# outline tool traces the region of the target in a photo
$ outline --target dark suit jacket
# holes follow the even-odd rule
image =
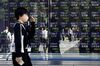
[[[30,25],[25,26],[22,24],[18,22],[17,22],[14,27],[14,33],[15,41],[14,39],[15,43],[15,52],[17,57],[20,57],[23,52],[21,52],[22,46],[23,43],[23,46],[24,53],[27,53],[27,49],[26,48],[29,43],[30,45],[29,41],[31,38],[32,40],[32,38],[34,35],[35,31],[35,27],[34,22],[30,22]],[[22,34],[24,36],[23,40],[21,38]],[[23,41],[23,42],[22,44],[21,41]],[[30,36],[31,36],[32,37],[30,37]]]

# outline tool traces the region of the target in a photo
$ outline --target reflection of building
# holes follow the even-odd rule
[[[99,0],[69,0],[71,1],[67,0],[20,0],[22,1],[18,0],[2,0],[0,3],[0,32],[4,29],[6,25],[11,27],[12,29],[15,20],[14,15],[14,9],[18,6],[25,6],[28,10],[29,8],[29,11],[30,15],[35,16],[37,18],[36,31],[38,31],[38,28],[43,27],[45,27],[45,25],[48,29],[49,35],[50,33],[53,34],[57,34],[54,36],[58,35],[57,36],[59,35],[55,32],[59,29],[58,28],[60,29],[65,28],[65,33],[67,36],[67,31],[70,26],[75,27],[74,33],[75,37],[76,40],[76,38],[80,39],[80,38],[82,39],[80,43],[81,49],[80,47],[80,51],[82,48],[82,51],[90,51],[91,47],[92,47],[93,52],[98,52],[100,51],[99,47],[100,49],[99,42],[100,44],[99,40],[99,36],[100,36],[98,32],[99,30],[99,14],[98,16],[99,10]],[[36,44],[39,44],[39,39],[38,34],[40,33],[36,32],[35,35],[34,41],[32,41]],[[57,18],[57,21],[53,20],[52,22],[51,19],[51,18],[55,17],[56,20]],[[60,27],[60,28],[56,25],[59,23]],[[93,38],[93,40],[90,39]],[[12,30],[11,28],[10,30]],[[49,38],[51,38],[50,36]]]

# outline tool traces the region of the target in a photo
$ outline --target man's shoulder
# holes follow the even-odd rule
[[[21,26],[19,25],[21,24],[17,22],[14,24],[14,28],[17,27]]]

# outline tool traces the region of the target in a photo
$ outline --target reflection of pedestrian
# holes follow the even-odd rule
[[[9,31],[9,27],[5,27],[7,28],[2,32],[5,32],[7,35],[7,40],[8,38],[10,42],[11,40],[11,32]]]
[[[65,39],[65,31],[66,30],[62,29],[62,30],[61,36],[64,42]]]
[[[15,16],[17,20],[17,22],[14,27],[14,38],[15,46],[15,50],[12,54],[13,65],[16,66],[32,66],[31,60],[30,59],[28,55],[28,52],[27,47],[29,44],[28,40],[29,40],[28,34],[29,36],[31,32],[32,32],[34,36],[34,21],[29,23],[31,24],[27,26],[29,26],[29,30],[27,32],[27,29],[23,24],[28,21],[29,17],[27,13],[27,10],[25,8],[21,7],[20,7],[16,9],[15,12]],[[34,20],[33,17],[32,19]]]
[[[11,34],[9,30],[9,27],[5,27],[7,28],[1,33],[1,39],[2,37],[1,41],[2,43],[1,47],[3,52],[9,52],[10,50],[11,37]]]
[[[43,47],[45,53],[48,46],[47,43],[48,36],[48,32],[45,27],[43,28],[42,29],[42,36],[41,40],[43,44]]]
[[[73,31],[72,28],[69,28],[68,31],[68,37],[69,41],[73,41],[74,39]]]
[[[11,40],[10,48],[10,52],[14,52],[15,50],[15,46],[14,39],[15,41],[14,37],[14,33],[12,33]]]

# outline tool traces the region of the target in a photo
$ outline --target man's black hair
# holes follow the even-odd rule
[[[24,7],[18,7],[15,11],[15,16],[18,21],[19,17],[19,16],[23,16],[24,14],[28,14],[27,8],[26,10]]]

